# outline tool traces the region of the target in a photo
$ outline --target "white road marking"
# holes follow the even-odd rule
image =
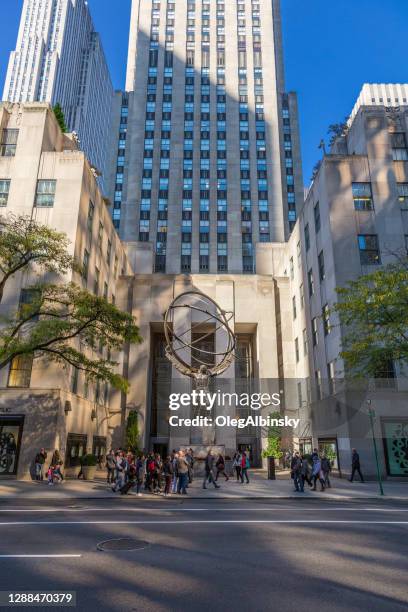
[[[0,554],[0,558],[79,558],[83,556],[80,554]]]
[[[219,508],[178,508],[136,507],[127,508],[119,507],[122,512],[138,512],[140,513],[153,511],[166,512],[229,512],[227,511],[236,512],[263,512],[268,511],[275,512],[279,510],[284,511],[313,511],[311,512],[320,511],[331,512],[335,511],[368,512],[408,512],[408,508],[401,509],[389,508],[355,508],[349,507],[345,508],[341,507],[318,507],[314,505],[310,507],[301,507],[297,506],[287,507],[260,507],[253,508],[247,507],[239,508],[233,507],[229,508],[225,507]],[[87,508],[49,508],[21,509],[23,508],[0,509],[0,513],[42,513],[65,512],[81,513],[86,512],[109,512],[112,508],[95,508],[89,507]]]
[[[216,519],[212,520],[134,520],[125,521],[121,520],[79,521],[20,521],[0,522],[0,527],[5,526],[46,525],[145,525],[161,525],[206,524],[321,524],[347,524],[382,525],[387,524],[404,525],[408,525],[408,521],[366,520],[339,520],[317,519],[272,519],[274,520],[262,519],[258,520],[252,519],[233,519],[219,520]]]

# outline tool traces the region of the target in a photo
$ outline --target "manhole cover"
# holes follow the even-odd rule
[[[126,551],[141,550],[147,548],[149,545],[149,543],[145,541],[132,539],[128,538],[123,538],[121,539],[111,539],[97,544],[97,550],[104,551]]]

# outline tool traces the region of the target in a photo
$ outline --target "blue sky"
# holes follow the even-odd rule
[[[298,91],[299,100],[304,176],[307,185],[314,165],[319,156],[318,143],[326,134],[328,125],[341,120],[350,112],[363,82],[408,82],[408,0],[281,0],[282,7],[287,89]],[[126,65],[127,43],[131,0],[89,0],[94,22],[101,35],[115,87],[120,88],[124,85]],[[2,35],[0,39],[0,82],[3,87],[9,52],[15,45],[22,0],[2,0]]]

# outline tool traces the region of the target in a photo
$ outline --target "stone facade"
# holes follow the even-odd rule
[[[65,278],[101,294],[106,293],[108,300],[114,300],[122,308],[127,309],[127,301],[121,302],[120,278],[129,274],[130,270],[125,251],[113,227],[110,211],[99,189],[91,166],[70,135],[62,134],[50,106],[45,103],[12,104],[4,103],[0,105],[0,122],[1,134],[14,132],[15,150],[2,151],[0,159],[0,181],[7,184],[8,193],[6,201],[2,201],[1,214],[27,215],[66,234],[70,242],[69,251],[79,263],[83,263],[85,250],[89,255],[87,282],[75,271]],[[34,360],[28,388],[10,388],[9,367],[0,371],[0,425],[4,434],[4,425],[15,417],[22,425],[20,458],[17,473],[19,477],[27,477],[32,467],[32,461],[39,447],[45,446],[50,453],[57,447],[65,457],[69,434],[87,437],[84,449],[91,452],[95,444],[110,444],[112,437],[122,440],[121,393],[109,391],[105,396],[102,388],[97,401],[95,388],[86,385],[84,378],[80,375],[74,379],[72,369]],[[33,274],[16,274],[7,285],[0,308],[0,312],[3,316],[18,308],[22,289],[36,279]],[[39,207],[35,204],[38,181],[55,181],[53,206]],[[93,206],[93,218],[90,231],[89,218],[90,202]],[[99,281],[96,285],[96,270],[99,270]],[[122,358],[119,354],[118,358],[123,369]]]

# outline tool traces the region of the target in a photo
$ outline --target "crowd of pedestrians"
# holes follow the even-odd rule
[[[323,491],[327,488],[331,488],[330,474],[331,470],[331,463],[324,453],[319,455],[318,451],[315,447],[311,456],[311,464],[307,457],[303,457],[297,450],[291,460],[290,468],[291,472],[291,477],[294,483],[295,492],[304,492],[305,483],[307,483],[312,490],[317,491],[317,483],[320,483],[320,490]]]
[[[130,489],[134,488],[139,496],[144,492],[148,493],[168,495],[173,494],[186,495],[188,487],[193,481],[195,460],[192,448],[185,450],[174,450],[170,455],[163,459],[159,453],[139,453],[138,455],[119,449],[115,451],[110,450],[106,457],[107,482],[114,492],[119,492],[123,495],[128,493]],[[230,478],[226,470],[225,460],[222,453],[215,457],[209,449],[204,462],[204,476],[202,484],[203,490],[210,484],[215,488],[220,488],[218,481],[222,475],[226,483]],[[236,474],[237,481],[249,483],[248,470],[250,466],[248,454],[244,452],[236,452],[233,461],[233,468]]]
[[[119,492],[123,495],[128,493],[130,489],[134,488],[139,496],[144,492],[158,494],[170,495],[171,493],[186,494],[188,486],[193,480],[194,454],[192,449],[175,451],[170,455],[163,459],[159,453],[140,453],[136,455],[120,449],[116,451],[110,450],[106,457],[107,481],[114,492]]]

